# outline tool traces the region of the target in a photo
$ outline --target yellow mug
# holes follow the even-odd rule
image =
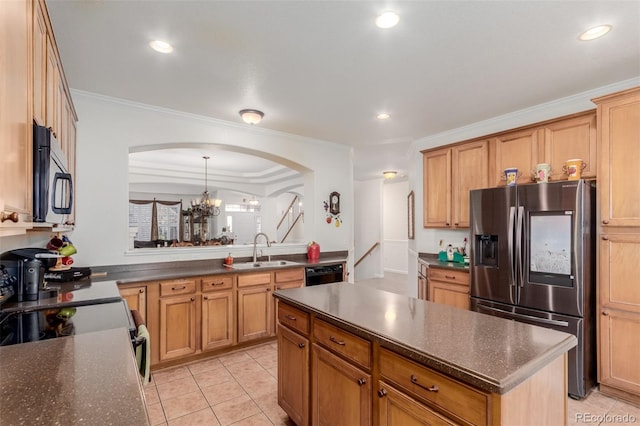
[[[586,166],[586,162],[585,164],[582,159],[572,159],[566,161],[565,166],[563,166],[563,170],[567,175],[569,180],[577,180],[581,179],[581,174]]]

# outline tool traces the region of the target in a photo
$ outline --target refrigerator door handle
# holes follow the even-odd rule
[[[517,218],[516,241],[516,257],[517,271],[518,283],[519,287],[524,287],[524,267],[523,263],[524,259],[523,252],[523,237],[524,207],[519,205],[518,210]],[[518,293],[518,298],[517,303],[519,303],[520,296]]]
[[[485,306],[480,304],[477,305],[480,311],[485,310],[485,311],[496,312],[506,314],[512,317],[526,319],[540,323],[564,327],[568,327],[569,323],[566,321],[554,320],[528,315],[520,314],[492,307]]]
[[[516,265],[514,257],[514,231],[516,215],[516,208],[512,206],[509,210],[508,238],[509,269],[509,277],[510,295],[511,303],[515,303],[514,299],[516,295],[514,290],[515,286],[515,281]]]

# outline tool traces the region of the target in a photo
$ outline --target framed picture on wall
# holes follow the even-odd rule
[[[407,210],[408,212],[408,239],[415,239],[415,232],[414,209],[414,193],[415,192],[411,191],[408,196]]]

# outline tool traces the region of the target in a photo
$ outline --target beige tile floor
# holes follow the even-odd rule
[[[204,425],[240,426],[257,425],[294,425],[277,403],[277,349],[275,341],[184,365],[153,372],[151,383],[144,388],[152,425],[187,425],[191,426]],[[595,390],[585,399],[579,402],[568,398],[568,413],[567,424],[571,426],[587,424],[592,425],[640,424],[640,408],[606,396]],[[385,279],[366,280],[357,283],[403,294],[407,277],[400,274],[385,274]],[[533,420],[532,425],[538,426]]]

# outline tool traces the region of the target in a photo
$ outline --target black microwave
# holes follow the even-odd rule
[[[73,183],[72,176],[68,171],[67,160],[50,128],[33,124],[33,221],[57,224],[62,224],[66,222],[66,215],[71,214],[73,203]]]

